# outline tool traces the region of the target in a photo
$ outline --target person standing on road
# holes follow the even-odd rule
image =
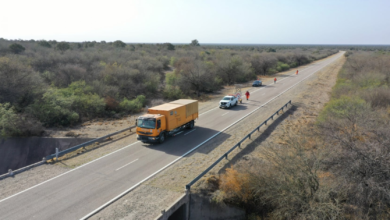
[[[275,76],[274,80],[274,84],[276,84],[277,78]]]
[[[296,70],[296,75],[298,75],[298,70]]]
[[[246,94],[246,99],[249,100],[249,97],[250,95],[249,91],[246,91],[245,96]]]

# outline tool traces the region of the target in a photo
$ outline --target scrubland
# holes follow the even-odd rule
[[[10,40],[0,39],[0,130],[2,136],[40,136],[46,127],[67,127],[77,125],[92,119],[101,118],[118,118],[141,111],[146,105],[150,105],[156,100],[171,100],[181,98],[192,98],[201,99],[208,94],[219,90],[224,86],[253,80],[262,75],[267,75],[293,68],[330,55],[338,51],[336,47],[316,46],[269,46],[211,45],[203,46],[198,44],[174,45],[169,43],[159,44],[126,44],[121,41],[109,42],[91,42],[73,43],[41,40],[37,41]]]

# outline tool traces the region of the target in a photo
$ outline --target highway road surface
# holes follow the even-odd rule
[[[216,108],[200,114],[194,129],[185,131],[174,137],[168,138],[163,144],[151,146],[137,142],[131,144],[117,151],[79,167],[0,201],[0,220],[8,219],[12,220],[23,219],[82,219],[117,196],[135,187],[148,178],[170,165],[218,134],[225,135],[223,131],[247,115],[256,110],[290,88],[297,85],[305,79],[343,55],[343,51],[327,59],[309,65],[299,71],[299,76],[291,71],[291,75],[278,80],[276,84],[264,85],[251,90],[250,102],[244,99],[243,103],[230,109],[222,109]]]

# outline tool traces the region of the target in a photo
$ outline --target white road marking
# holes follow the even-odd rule
[[[37,187],[45,183],[60,177],[73,171],[81,168],[89,164],[106,157],[117,152],[125,149],[129,147],[138,143],[140,143],[140,141],[137,141],[127,146],[110,153],[94,160],[82,165],[64,173],[50,179],[36,185],[20,192],[10,196],[2,200],[0,200],[0,203],[11,198],[16,196],[27,191]]]
[[[191,130],[193,131],[188,132],[185,134],[183,135],[186,135],[196,130],[196,129]]]
[[[181,131],[173,135],[176,136],[184,131]]]
[[[132,163],[138,160],[138,159],[135,160],[117,169],[115,170],[117,171]]]
[[[227,113],[221,115],[223,116],[231,112],[227,112]]]
[[[200,114],[199,116],[209,112],[218,108],[219,107],[215,107],[215,108],[209,110],[205,112]]]

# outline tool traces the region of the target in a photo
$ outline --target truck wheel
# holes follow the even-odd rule
[[[188,124],[190,125],[186,128],[190,129],[193,129],[194,127],[194,121],[192,121]]]
[[[165,140],[165,133],[161,133],[159,138],[159,142],[160,144],[164,142]]]
[[[234,106],[237,106],[238,102],[239,101],[236,101]]]

